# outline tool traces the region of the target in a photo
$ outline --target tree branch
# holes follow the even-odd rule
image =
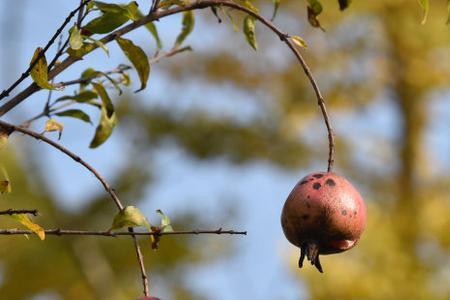
[[[13,125],[4,121],[0,120],[0,126],[11,132],[17,131],[34,138],[42,141],[50,145],[71,158],[82,165],[92,173],[101,183],[105,189],[108,194],[110,195],[117,207],[121,210],[124,208],[114,190],[109,184],[106,180],[98,171],[85,161],[77,155],[66,148],[60,144],[48,138],[43,135],[28,129],[18,126]]]
[[[75,10],[71,11],[63,23],[58,29],[43,49],[39,54],[34,61],[32,61],[26,71],[22,73],[20,77],[8,88],[4,90],[0,95],[0,101],[4,98],[9,96],[13,89],[15,88],[24,80],[29,76],[30,72],[40,59],[44,56],[46,52],[51,46],[55,41],[65,27],[70,21],[77,12],[83,9],[84,6],[92,0],[86,0],[82,2]]]
[[[246,231],[224,230],[220,228],[216,230],[193,230],[183,231],[161,232],[138,232],[120,231],[116,232],[112,231],[99,231],[77,230],[72,230],[62,229],[56,228],[58,229],[49,229],[45,230],[45,235],[54,235],[58,236],[67,235],[90,236],[119,237],[117,236],[160,236],[183,235],[197,235],[212,234],[219,235],[223,234],[228,235],[245,235],[248,233]],[[15,229],[0,229],[0,235],[14,235],[29,234],[33,234],[33,231],[29,230]]]
[[[328,165],[327,169],[330,173],[333,167],[335,150],[333,129],[330,123],[324,99],[316,81],[304,59],[291,40],[288,34],[284,33],[279,29],[269,20],[257,13],[247,8],[229,0],[199,0],[181,7],[180,6],[165,10],[156,10],[151,12],[147,15],[139,20],[121,28],[109,34],[100,40],[104,45],[127,33],[141,26],[158,19],[185,11],[192,10],[201,9],[214,6],[224,6],[236,9],[246,13],[252,16],[258,20],[277,35],[289,48],[294,54],[311,84],[316,96],[325,124],[328,134],[329,153],[328,154]],[[33,83],[0,108],[0,117],[20,103],[25,99],[40,89],[37,85]],[[50,79],[56,76],[71,65],[82,59],[75,57],[69,57],[60,64],[56,66],[49,74]],[[94,45],[91,51],[99,47]]]
[[[6,215],[23,214],[30,214],[36,216],[38,215],[38,211],[35,209],[30,210],[22,209],[6,209],[8,210],[4,210],[0,211],[0,215]]]

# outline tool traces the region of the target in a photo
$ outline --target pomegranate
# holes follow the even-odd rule
[[[298,266],[302,268],[305,257],[323,274],[323,270],[319,258],[319,254],[331,254],[343,252],[355,246],[364,229],[366,220],[366,210],[364,202],[358,191],[344,178],[332,172],[318,172],[307,175],[298,182],[286,200],[282,211],[281,222],[284,233],[289,242],[299,247],[301,252]]]

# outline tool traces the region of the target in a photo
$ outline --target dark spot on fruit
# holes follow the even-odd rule
[[[304,180],[300,182],[300,186],[301,185],[308,183],[308,181],[306,180]]]
[[[317,182],[313,184],[313,188],[317,190],[321,188],[321,184]]]
[[[306,215],[302,215],[302,219],[305,220],[307,220],[309,217],[309,215],[305,214]]]
[[[332,179],[327,179],[325,183],[330,186],[335,186],[336,184],[334,180]]]
[[[311,208],[311,206],[309,202],[306,202],[306,204],[307,208]],[[308,197],[309,199],[309,196]]]
[[[321,174],[314,174],[313,177],[318,179],[323,177],[325,175]]]
[[[314,179],[315,178],[311,178],[307,181],[313,181]]]
[[[357,215],[357,211],[354,211],[354,215],[356,216]]]
[[[347,211],[346,210],[342,210],[341,213],[341,214],[345,216],[346,214],[347,216]]]
[[[307,199],[310,199],[310,197],[311,196],[307,195]]]

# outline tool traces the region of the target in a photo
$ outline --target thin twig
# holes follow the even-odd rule
[[[80,5],[81,9],[79,10],[77,20],[77,24],[76,22],[78,29],[81,25],[82,19],[84,11],[84,9],[83,0],[80,0]]]
[[[220,228],[216,230],[193,230],[183,231],[161,232],[138,232],[120,231],[116,232],[107,230],[105,231],[74,230],[62,229],[56,228],[58,229],[46,229],[45,232],[46,235],[54,235],[59,236],[66,235],[89,236],[103,236],[107,237],[128,236],[160,236],[183,235],[199,235],[210,234],[219,235],[223,234],[228,235],[245,235],[248,233],[246,231],[224,230]],[[0,235],[12,235],[31,234],[34,232],[30,230],[16,229],[0,229]]]
[[[148,276],[145,267],[143,255],[137,240],[136,235],[132,227],[128,228],[128,233],[130,233],[133,239],[134,246],[140,269],[142,282],[143,286],[143,292],[144,296],[149,296],[150,294],[149,288],[150,290],[150,288]]]
[[[45,110],[37,115],[25,121],[19,125],[19,127],[24,128],[29,128],[32,123],[33,122],[43,117],[50,115],[54,112],[78,102],[74,101],[71,101],[73,102],[67,102],[55,107],[51,108],[49,108],[47,112]]]
[[[208,7],[222,5],[242,11],[254,17],[276,34],[291,50],[294,54],[311,84],[315,93],[326,127],[328,134],[329,149],[328,158],[328,165],[327,170],[332,171],[334,160],[334,138],[333,129],[330,123],[324,100],[317,83],[304,59],[291,40],[288,34],[284,33],[279,29],[269,20],[248,8],[228,0],[199,0],[183,6],[180,6],[165,10],[156,10],[147,15],[139,20],[121,28],[109,34],[100,40],[104,45],[127,33],[141,26],[158,19],[185,11],[206,8]],[[36,84],[32,84],[0,108],[0,117],[20,103],[25,99],[40,89]],[[68,67],[82,58],[69,57],[53,69],[49,74],[49,78],[53,78]],[[91,51],[97,48],[95,44]]]
[[[50,103],[52,95],[53,90],[51,88],[48,93],[48,95],[46,103],[44,107],[43,114],[48,115],[49,113],[50,107]],[[57,49],[57,53],[58,53],[62,50],[63,46],[62,44],[63,34],[61,34],[59,39],[58,42]],[[51,81],[52,85],[54,82],[54,78],[52,78]]]
[[[29,76],[30,72],[40,59],[44,56],[46,52],[55,41],[65,27],[76,13],[83,8],[83,7],[92,0],[85,0],[74,10],[70,12],[70,13],[61,26],[57,30],[50,40],[48,42],[41,52],[37,55],[36,59],[30,63],[30,65],[25,72],[22,73],[18,80],[17,80],[8,88],[4,90],[0,95],[0,100],[6,97],[8,97],[12,90],[20,84],[24,80]]]
[[[0,215],[6,215],[23,214],[30,214],[36,216],[38,215],[38,210],[34,209],[30,210],[22,209],[6,209],[8,210],[4,210],[0,211]]]
[[[158,8],[160,0],[152,0],[152,4],[150,8],[149,14],[155,12]]]
[[[48,138],[43,135],[28,129],[10,124],[4,121],[0,120],[0,126],[10,131],[17,131],[34,138],[42,141],[57,149],[85,167],[87,169],[99,180],[105,189],[108,194],[110,195],[117,207],[121,210],[124,208],[120,201],[113,188],[109,184],[106,180],[98,171],[85,161],[77,155],[66,148],[60,144]]]

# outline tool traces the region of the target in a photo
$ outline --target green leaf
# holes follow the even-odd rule
[[[129,227],[144,226],[151,231],[151,225],[142,213],[137,207],[133,206],[127,206],[116,214],[113,220],[110,230],[114,230]]]
[[[248,0],[243,0],[245,1],[241,1],[243,6],[247,8],[256,13],[260,13],[259,12],[258,8],[254,6],[252,2]]]
[[[94,7],[94,2],[92,1],[90,2],[86,5],[86,10],[89,11],[93,9]]]
[[[43,228],[37,224],[31,221],[30,217],[26,214],[15,214],[11,215],[11,217],[16,220],[24,226],[34,232],[41,240],[45,240],[45,232]]]
[[[254,50],[257,50],[257,45],[255,33],[255,18],[249,15],[244,18],[243,25],[243,31],[247,41]]]
[[[317,0],[308,0],[309,4],[311,4],[307,7],[307,11],[308,21],[311,26],[321,28],[324,32],[324,30],[319,21],[317,17],[321,13],[323,9],[321,3]]]
[[[317,16],[322,13],[323,9],[322,4],[317,0],[308,0],[309,6],[311,9],[312,13],[316,16]]]
[[[159,209],[155,211],[161,215],[161,225],[160,223],[161,232],[173,232],[173,227],[172,229],[170,218],[162,212],[163,211]]]
[[[55,102],[59,102],[68,100],[72,100],[77,102],[79,103],[83,103],[93,99],[95,99],[99,96],[95,92],[88,90],[84,91],[79,93],[80,94],[73,95],[69,95],[61,97],[55,100]]]
[[[183,7],[185,4],[183,0],[163,0],[159,2],[158,8],[165,9],[170,8],[168,7],[174,6],[174,5]]]
[[[78,109],[71,109],[63,111],[54,114],[61,117],[70,117],[74,118],[79,119],[88,123],[92,124],[91,120],[88,114]]]
[[[100,34],[108,33],[119,27],[125,23],[130,19],[120,11],[120,13],[108,11],[101,16],[94,19],[87,24],[83,29],[91,33],[95,33]]]
[[[121,5],[110,3],[106,3],[98,1],[94,1],[95,6],[103,12],[106,13],[106,12],[110,12],[124,15],[133,20],[137,20],[137,16],[136,12],[138,8],[138,5],[136,1],[131,1],[129,4],[125,5]]]
[[[81,79],[85,79],[88,81],[83,82],[80,82],[80,91],[84,91],[87,86],[89,85],[92,79],[96,78],[97,77],[100,75],[98,71],[92,68],[88,68],[84,70],[81,75]],[[89,79],[91,79],[91,80],[87,80]]]
[[[422,25],[426,23],[427,18],[429,10],[429,0],[418,0],[421,7],[422,7],[423,11],[423,18],[421,22]]]
[[[239,27],[235,21],[231,13],[230,14],[230,10],[225,10],[225,13],[229,19],[231,24],[232,24],[233,29],[235,32],[239,32],[240,28]]]
[[[160,38],[156,27],[154,23],[152,22],[150,22],[145,25],[145,26],[147,29],[152,35],[156,42],[158,50],[161,49],[162,49],[162,42]],[[138,18],[142,18],[144,16],[141,11],[138,10],[137,13]]]
[[[123,14],[125,13],[125,9],[122,7],[116,4],[102,2],[98,1],[94,1],[94,5],[100,10],[105,13],[108,12],[118,13]]]
[[[31,70],[30,74],[33,80],[40,88],[52,90],[57,88],[57,86],[52,84],[48,81],[48,69],[47,62],[44,54],[42,56]],[[38,58],[38,56],[43,50],[42,48],[38,47],[35,51],[32,59],[30,63],[30,67],[32,65],[34,61]]]
[[[92,68],[88,68],[81,74],[81,78],[84,79],[91,79],[86,82],[81,82],[80,85],[80,90],[84,90],[85,87],[90,84],[92,79],[103,76],[104,77],[110,81],[111,83],[119,93],[120,94],[122,94],[122,90],[114,79],[104,72],[98,71]]]
[[[83,43],[82,47],[76,50],[75,50],[71,48],[68,49],[67,52],[69,55],[75,57],[80,58],[84,56],[95,48],[95,44],[91,43]]]
[[[76,50],[80,49],[83,45],[83,38],[81,34],[81,32],[77,25],[75,25],[71,28],[70,33],[69,44],[71,49]]]
[[[340,9],[340,10],[344,10],[351,4],[351,0],[338,0],[339,5]]]
[[[86,36],[85,38],[90,41],[92,42],[98,47],[104,50],[104,51],[107,55],[109,58],[109,48],[103,43],[99,40],[95,39],[91,37]]]
[[[46,121],[45,126],[44,132],[58,132],[58,139],[60,139],[64,128],[64,125],[56,120],[51,118]]]
[[[112,133],[114,128],[117,123],[116,115],[114,113],[109,119],[106,112],[106,111],[104,107],[102,107],[99,125],[97,126],[95,134],[91,142],[89,147],[92,148],[96,148],[101,145],[109,138]]]
[[[92,85],[97,93],[100,97],[102,101],[103,105],[104,109],[105,107],[106,114],[108,118],[111,118],[114,113],[114,107],[110,97],[109,96],[103,86],[103,85],[98,83],[92,82]]]
[[[121,6],[126,10],[126,14],[129,18],[131,20],[135,21],[139,19],[140,17],[138,11],[138,5],[136,1],[131,1],[129,4]]]
[[[184,11],[183,14],[182,25],[182,29],[176,40],[174,47],[175,48],[179,47],[190,33],[191,33],[194,27],[195,22],[194,15],[192,11]]]
[[[158,33],[157,28],[154,24],[153,22],[150,22],[145,25],[145,26],[155,39],[156,43],[158,49],[162,49],[162,42],[160,38]]]
[[[303,48],[307,48],[308,47],[306,41],[304,39],[299,36],[292,36],[291,39],[294,43],[296,45]]]
[[[146,87],[150,72],[150,66],[147,55],[145,53],[140,47],[135,45],[132,41],[127,39],[118,37],[116,40],[122,50],[127,57],[131,62],[136,70],[138,74],[140,79],[141,85],[140,89],[135,92],[142,91]]]

